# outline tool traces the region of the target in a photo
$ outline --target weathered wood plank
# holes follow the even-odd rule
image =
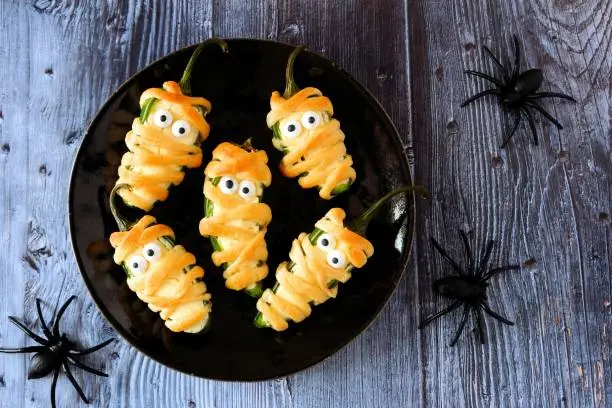
[[[603,56],[610,43],[609,24],[596,22],[609,21],[609,8],[596,1],[584,2],[578,10],[568,13],[570,6],[556,3],[452,1],[445,10],[438,2],[426,2],[409,16],[415,38],[422,40],[412,49],[412,82],[424,84],[425,89],[415,90],[413,104],[424,108],[415,112],[415,127],[425,132],[415,134],[417,173],[435,188],[432,201],[420,211],[419,271],[423,316],[446,305],[428,289],[431,282],[445,271],[426,240],[430,234],[445,242],[455,255],[462,252],[456,231],[461,227],[470,231],[481,247],[486,238],[500,239],[502,248],[494,253],[499,262],[518,261],[525,265],[522,271],[497,278],[491,285],[491,304],[517,321],[517,327],[508,328],[488,319],[489,343],[485,346],[476,345],[471,321],[468,333],[453,350],[446,347],[460,317],[447,318],[422,332],[424,361],[423,373],[428,406],[452,399],[460,406],[604,406],[609,403],[610,385],[605,383],[606,354],[610,346],[609,325],[611,312],[604,302],[610,298],[609,222],[606,218],[610,207],[610,123],[604,118],[609,109],[609,53]],[[485,88],[485,83],[463,77],[463,69],[493,70],[478,46],[489,45],[497,55],[510,49],[512,32],[518,33],[528,66],[543,68],[547,79],[545,88],[574,94],[580,103],[546,102],[545,106],[567,126],[559,133],[541,120],[537,131],[544,135],[539,146],[530,145],[526,127],[504,152],[498,149],[507,121],[493,100],[483,100],[462,111],[458,106],[465,97]]]

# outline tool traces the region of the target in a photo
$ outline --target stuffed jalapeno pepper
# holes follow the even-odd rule
[[[146,214],[133,225],[127,226],[122,219],[118,220],[122,231],[111,234],[110,241],[115,250],[113,258],[116,263],[123,266],[127,274],[127,285],[153,311],[159,313],[167,328],[174,332],[198,333],[209,327],[212,299],[203,280],[204,269],[196,265],[195,257],[182,246],[174,244],[174,234],[171,228],[162,224],[156,224],[155,218]]]
[[[205,169],[204,193],[205,197],[205,216],[200,223],[200,235],[210,237],[214,250],[212,257],[213,262],[224,269],[223,274],[227,288],[234,290],[242,290],[254,297],[259,297],[262,291],[260,281],[266,277],[268,272],[267,260],[268,254],[265,239],[265,235],[272,216],[270,207],[262,202],[263,191],[271,182],[271,173],[267,164],[268,158],[265,152],[256,150],[247,142],[241,146],[225,142],[214,149],[212,159]]]
[[[208,137],[210,128],[205,118],[212,106],[206,98],[190,96],[191,91],[190,82],[191,72],[198,56],[204,47],[210,44],[217,44],[226,52],[228,47],[224,41],[217,39],[210,39],[197,47],[189,62],[179,83],[172,81],[164,82],[162,88],[151,88],[144,91],[140,98],[141,113],[139,118],[134,119],[131,131],[126,134],[125,142],[129,150],[123,156],[118,170],[119,176],[116,185],[122,184],[129,185],[130,189],[121,189],[118,193],[127,205],[147,211],[151,210],[155,202],[167,200],[169,187],[182,183],[185,168],[194,168],[200,166],[202,159],[201,143]]]
[[[316,187],[319,191],[320,197],[327,200],[347,190],[355,180],[356,176],[351,155],[347,153],[344,141],[345,137],[338,120],[332,117],[334,112],[330,99],[324,96],[318,88],[308,87],[300,90],[294,81],[293,72],[294,60],[303,49],[301,45],[293,51],[289,58],[286,70],[286,87],[283,95],[276,91],[271,94],[270,105],[271,109],[267,116],[267,126],[273,130],[273,146],[285,154],[280,163],[280,170],[283,175],[290,178],[298,177],[298,181],[301,187],[306,189]]]
[[[302,233],[293,242],[289,255],[290,261],[281,263],[276,272],[276,283],[272,289],[266,289],[258,300],[256,305],[258,312],[253,323],[260,328],[268,327],[278,331],[287,330],[290,320],[298,324],[311,314],[312,307],[323,303],[337,295],[339,283],[344,283],[350,279],[352,268],[362,268],[374,252],[374,246],[364,237],[369,223],[383,205],[392,197],[400,193],[416,190],[423,192],[422,187],[401,187],[384,196],[361,215],[346,226],[344,222],[345,212],[339,208],[331,208],[324,217],[315,223],[315,228],[310,234]]]

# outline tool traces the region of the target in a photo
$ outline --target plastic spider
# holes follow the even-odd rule
[[[106,373],[90,367],[78,361],[76,357],[93,353],[111,343],[115,339],[110,339],[93,347],[83,350],[74,350],[75,343],[71,342],[65,335],[59,333],[59,323],[66,309],[77,296],[72,296],[61,306],[51,330],[46,324],[42,314],[40,299],[36,299],[37,311],[42,330],[46,338],[37,335],[30,330],[13,316],[9,316],[10,321],[41,345],[21,348],[0,348],[1,353],[36,353],[31,358],[28,371],[28,379],[36,379],[44,377],[52,372],[54,373],[51,388],[51,406],[55,408],[55,391],[60,369],[63,368],[68,378],[84,402],[88,404],[88,400],[72,374],[68,362],[80,368],[95,375],[107,377]]]
[[[520,64],[520,54],[518,37],[513,35],[515,60],[513,67],[504,67],[487,47],[483,46],[485,53],[491,58],[503,75],[501,80],[485,73],[471,70],[464,71],[466,74],[482,78],[494,84],[496,87],[476,94],[462,103],[460,107],[464,107],[478,99],[487,95],[496,95],[502,106],[512,112],[515,117],[514,124],[508,131],[500,148],[504,148],[516,131],[523,116],[527,119],[533,136],[534,144],[538,146],[538,137],[534,120],[531,109],[539,112],[560,130],[564,127],[551,115],[536,102],[541,98],[561,98],[576,102],[573,97],[561,93],[551,92],[537,92],[543,81],[542,71],[538,69],[531,69],[519,74]]]
[[[420,330],[433,321],[453,311],[463,305],[463,313],[461,321],[449,346],[454,346],[462,332],[471,311],[474,315],[477,322],[481,343],[485,343],[482,314],[482,310],[492,317],[508,325],[515,325],[511,321],[495,312],[488,306],[486,291],[488,287],[487,281],[496,274],[506,271],[519,269],[519,265],[504,266],[486,270],[495,241],[488,241],[483,257],[476,264],[465,231],[460,231],[467,257],[468,263],[467,271],[459,266],[448,254],[432,236],[431,240],[432,244],[454,271],[454,275],[444,277],[434,282],[433,287],[440,294],[455,301],[450,306],[427,318],[419,326]]]

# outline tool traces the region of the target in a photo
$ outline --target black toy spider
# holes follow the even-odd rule
[[[538,69],[531,69],[519,74],[520,64],[520,54],[518,38],[514,34],[513,38],[514,44],[515,61],[513,67],[504,67],[487,47],[483,46],[484,51],[493,61],[502,73],[503,79],[498,79],[485,73],[466,69],[466,74],[485,79],[494,84],[496,88],[485,90],[471,97],[462,103],[461,108],[486,95],[496,95],[503,107],[511,111],[516,118],[513,125],[508,131],[500,148],[504,148],[516,131],[523,115],[527,120],[533,136],[534,144],[538,146],[538,138],[535,123],[530,108],[538,111],[560,130],[564,127],[551,115],[537,103],[538,99],[554,97],[561,98],[576,102],[571,96],[554,92],[537,92],[543,81],[542,71]]]
[[[65,334],[59,335],[59,323],[66,309],[77,296],[71,296],[61,307],[51,329],[46,324],[42,314],[40,299],[36,299],[37,311],[42,330],[46,338],[39,336],[31,331],[13,316],[9,316],[10,321],[41,345],[14,349],[6,348],[0,348],[1,353],[27,353],[32,352],[36,353],[31,357],[28,373],[28,379],[39,379],[54,371],[51,389],[51,406],[55,408],[55,391],[60,369],[63,368],[69,380],[85,403],[89,402],[71,372],[68,362],[86,371],[96,375],[107,377],[108,375],[103,372],[90,367],[78,361],[76,357],[92,353],[111,343],[115,339],[110,339],[93,347],[83,350],[73,350],[75,344],[68,339]]]
[[[455,275],[446,276],[434,282],[434,289],[442,295],[455,301],[448,307],[422,321],[418,328],[421,329],[436,319],[453,311],[462,305],[464,306],[462,320],[449,346],[454,346],[462,332],[471,311],[474,314],[477,322],[481,343],[485,344],[484,332],[482,320],[482,311],[494,318],[508,325],[514,325],[511,321],[495,312],[488,306],[486,292],[488,285],[487,281],[496,274],[506,271],[519,269],[519,265],[513,265],[494,268],[485,271],[489,261],[494,241],[488,242],[483,256],[477,264],[474,259],[465,231],[460,231],[467,257],[468,263],[467,271],[460,267],[447,253],[434,238],[430,238],[433,245],[454,271]]]

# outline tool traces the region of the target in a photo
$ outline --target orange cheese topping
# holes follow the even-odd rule
[[[250,287],[265,278],[268,272],[266,261],[268,256],[265,235],[272,216],[269,206],[259,201],[264,186],[269,186],[271,182],[271,174],[267,164],[268,159],[265,151],[247,151],[231,143],[222,143],[213,152],[213,158],[205,170],[206,180],[204,186],[204,194],[213,204],[213,215],[202,219],[200,223],[200,235],[215,237],[223,249],[213,252],[212,259],[216,266],[227,264],[224,276],[228,289],[241,290]],[[220,184],[214,186],[211,180],[223,176],[229,176],[239,189],[230,193],[222,189]],[[258,190],[249,195],[241,194],[240,190],[246,181],[252,187]]]
[[[118,264],[124,263],[130,272],[127,282],[131,290],[154,311],[159,312],[167,327],[173,332],[198,332],[206,325],[211,309],[211,295],[207,293],[206,285],[201,281],[204,275],[204,269],[195,264],[195,257],[178,244],[169,248],[160,238],[165,237],[174,238],[174,233],[167,225],[155,224],[155,218],[146,215],[127,231],[112,233],[110,239],[111,245],[115,248],[114,261]],[[143,256],[145,246],[153,243],[159,251],[155,258],[147,262]],[[139,269],[135,270],[129,262],[139,258]]]
[[[333,208],[321,219],[314,225],[334,238],[336,242],[335,249],[344,254],[349,262],[346,267],[338,269],[331,266],[327,261],[327,253],[322,249],[311,243],[306,233],[301,233],[297,239],[293,241],[289,256],[294,266],[290,269],[288,261],[281,263],[276,272],[278,286],[276,292],[268,288],[257,302],[257,308],[267,322],[274,330],[281,331],[288,329],[288,321],[301,322],[311,314],[311,304],[318,305],[337,295],[338,286],[329,287],[330,281],[346,282],[351,276],[348,266],[361,268],[373,254],[374,248],[368,240],[344,227],[343,221],[345,217],[344,211],[339,208]]]
[[[201,164],[202,154],[199,144],[208,137],[210,127],[196,106],[200,106],[209,111],[210,103],[204,98],[183,95],[177,82],[168,81],[163,84],[163,89],[153,88],[146,90],[141,96],[140,102],[141,106],[150,98],[160,99],[155,106],[168,107],[175,115],[175,120],[184,120],[198,132],[198,138],[193,141],[187,137],[179,138],[171,133],[171,128],[162,128],[153,123],[150,119],[143,123],[137,118],[133,122],[132,129],[126,136],[125,141],[129,151],[124,154],[118,172],[120,177],[116,183],[129,185],[130,188],[121,189],[117,192],[127,204],[149,212],[157,201],[163,201],[167,198],[170,186],[180,184],[184,178],[183,167],[194,168]]]
[[[318,187],[320,197],[324,199],[332,199],[332,191],[341,184],[356,179],[356,172],[352,166],[353,162],[351,156],[347,154],[344,142],[345,136],[340,127],[340,123],[335,119],[329,120],[325,119],[317,126],[294,138],[283,137],[282,140],[274,139],[274,144],[277,149],[287,151],[280,164],[281,173],[289,178],[299,177],[299,184],[304,188]],[[270,128],[287,118],[292,117],[298,118],[300,113],[317,112],[325,118],[333,116],[333,107],[330,100],[322,95],[321,91],[316,88],[309,87],[300,91],[288,99],[283,98],[277,91],[273,92],[270,102],[271,110],[267,116],[267,123]]]

